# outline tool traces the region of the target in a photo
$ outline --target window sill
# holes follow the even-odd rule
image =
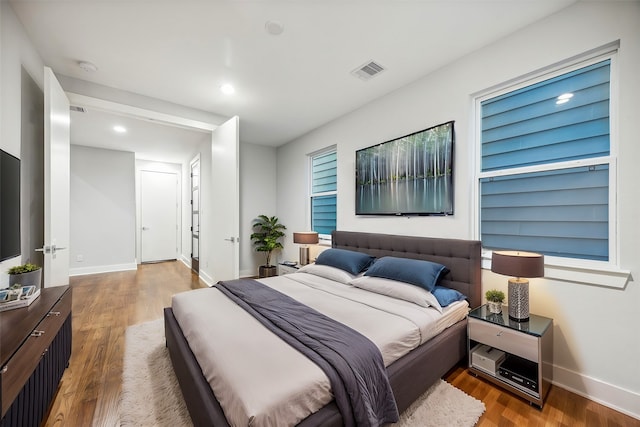
[[[631,272],[606,263],[588,263],[591,265],[577,265],[561,264],[552,260],[545,260],[545,278],[577,283],[617,289],[624,289],[631,276]],[[483,269],[491,269],[491,251],[483,251],[482,264]]]

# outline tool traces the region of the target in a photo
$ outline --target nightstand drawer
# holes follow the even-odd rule
[[[517,355],[537,363],[539,361],[538,346],[538,339],[537,337],[479,320],[470,317],[468,320],[469,332],[469,339],[480,342],[507,352],[513,354]]]

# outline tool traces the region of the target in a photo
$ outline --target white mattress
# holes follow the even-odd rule
[[[260,323],[216,289],[196,290],[174,295],[172,305],[174,314],[206,378],[232,426],[287,426],[296,424],[331,401],[333,397],[328,379],[322,370],[275,335],[265,329]],[[306,273],[297,273],[260,280],[264,283],[357,330],[368,338],[380,349],[386,366],[466,316],[469,305],[463,300],[444,309],[442,314],[432,308],[424,308],[412,303],[373,293]]]

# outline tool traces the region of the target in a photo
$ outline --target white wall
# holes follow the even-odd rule
[[[21,75],[23,67],[41,90],[44,78],[43,67],[45,66],[11,7],[9,2],[1,1],[0,6],[0,148],[16,157],[20,157],[21,145],[21,136],[22,92]],[[0,287],[8,287],[8,276],[5,271],[11,266],[21,264],[23,257],[21,256],[0,263]],[[27,207],[23,205],[21,215],[23,222],[22,229],[26,227],[24,218],[29,216]],[[28,259],[28,254],[24,259]]]
[[[135,162],[134,153],[71,145],[70,215],[70,275],[75,275],[136,269],[135,237],[136,223]]]
[[[264,254],[255,252],[250,236],[253,231],[252,226],[254,220],[258,215],[263,214],[271,216],[276,214],[276,196],[277,192],[276,181],[276,149],[272,147],[241,143],[240,150],[240,276],[253,276],[258,274],[258,267],[265,263]],[[291,229],[287,226],[286,234],[292,233]],[[287,191],[286,187],[280,187],[282,191]]]
[[[330,123],[278,149],[277,214],[290,230],[309,228],[307,192],[307,154],[336,143],[338,154],[338,229],[439,237],[474,238],[474,222],[471,192],[474,182],[472,105],[473,94],[620,39],[617,74],[620,82],[617,131],[619,145],[618,226],[620,237],[620,265],[634,274],[640,273],[640,257],[636,256],[640,233],[637,220],[640,215],[640,194],[635,187],[640,178],[637,162],[640,157],[640,145],[637,141],[640,130],[638,99],[640,88],[640,3],[635,2],[580,2],[503,39]],[[637,329],[640,290],[636,281],[630,281],[624,290],[545,279],[532,280],[531,307],[533,313],[554,318],[554,382],[640,419],[640,339]],[[444,122],[455,119],[455,214],[450,217],[355,217],[354,159],[356,150]],[[506,278],[483,271],[483,288],[506,289]],[[297,245],[292,244],[289,233],[285,247],[284,258],[296,259]]]

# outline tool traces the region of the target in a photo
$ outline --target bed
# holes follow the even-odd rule
[[[439,283],[443,286],[465,294],[469,307],[474,308],[481,304],[480,258],[480,241],[428,238],[344,231],[335,231],[332,236],[333,248],[365,253],[378,258],[387,256],[429,261],[445,265],[449,271]],[[387,372],[398,410],[402,412],[427,389],[466,356],[466,316],[387,366]],[[164,310],[166,340],[173,366],[194,425],[230,426],[222,408],[190,347],[172,308],[168,307]],[[341,416],[334,401],[331,401],[302,420],[298,426],[339,426],[343,424]]]

